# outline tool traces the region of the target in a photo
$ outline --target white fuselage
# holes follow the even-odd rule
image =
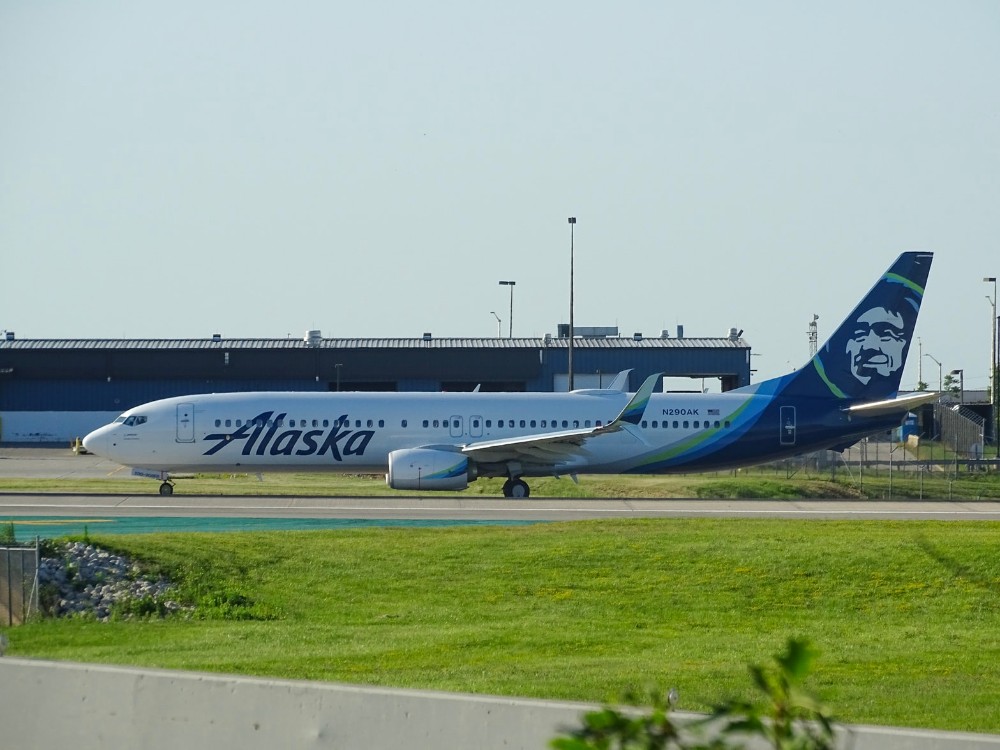
[[[127,411],[114,422],[90,433],[84,441],[88,449],[125,465],[160,472],[310,470],[381,472],[387,468],[389,454],[399,449],[446,446],[450,448],[591,428],[609,424],[629,401],[629,393],[605,390],[555,394],[531,393],[312,393],[274,392],[213,394],[163,399]],[[638,429],[606,435],[586,450],[547,455],[544,470],[533,472],[530,454],[524,457],[524,475],[627,469],[630,457],[683,442],[706,432],[727,429],[725,416],[753,397],[748,395],[654,394]]]

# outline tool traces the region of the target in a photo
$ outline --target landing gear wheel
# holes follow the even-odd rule
[[[168,482],[163,482],[159,489],[159,494],[164,496],[168,496],[173,494],[173,485]]]
[[[530,489],[526,482],[518,478],[519,479],[508,479],[503,486],[503,493],[506,498],[522,499],[530,497]]]

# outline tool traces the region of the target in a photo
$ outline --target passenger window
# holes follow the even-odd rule
[[[226,419],[225,422],[225,426],[228,428],[232,426],[232,420],[230,419]]]
[[[647,422],[644,420],[642,420],[640,424],[643,429],[647,428]]]
[[[509,428],[514,428],[515,426],[515,420],[511,419],[512,420],[508,420],[508,424]]]
[[[727,419],[724,423],[724,427],[727,428],[731,427],[730,426],[730,423]]]
[[[371,428],[372,426],[373,428],[374,424],[373,420],[369,419],[367,421],[367,427]]]
[[[684,422],[683,420],[683,428],[687,429],[689,427],[689,423],[686,419]]]
[[[384,427],[384,420],[380,419],[378,422],[378,425],[380,428]]]
[[[402,428],[406,428],[408,425],[408,420],[404,419],[401,422],[401,426]]]
[[[541,424],[539,425],[543,428],[546,428],[547,426],[547,421],[545,420],[541,420]]]
[[[485,423],[485,427],[487,428],[491,428],[492,426],[492,421],[490,420],[486,420]]]
[[[531,420],[530,423],[529,422],[531,428],[535,428],[536,426],[536,420]]]
[[[720,423],[717,419],[714,423],[714,426],[717,430],[720,426]]]
[[[672,424],[673,429],[677,429],[679,425],[678,421],[676,420],[674,420]]]

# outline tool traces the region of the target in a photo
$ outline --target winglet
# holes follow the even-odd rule
[[[646,379],[623,410],[613,422],[612,427],[625,423],[638,425],[641,420],[647,406],[651,394],[662,377],[663,373],[654,373]]]
[[[633,371],[631,368],[619,372],[611,383],[606,388],[606,390],[615,390],[621,392],[627,392],[629,374]]]

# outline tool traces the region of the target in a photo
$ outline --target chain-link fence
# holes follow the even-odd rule
[[[977,461],[984,458],[985,440],[985,419],[967,408],[957,404],[938,404],[935,408],[935,423],[940,432],[940,441],[947,448],[953,451],[958,460]]]

